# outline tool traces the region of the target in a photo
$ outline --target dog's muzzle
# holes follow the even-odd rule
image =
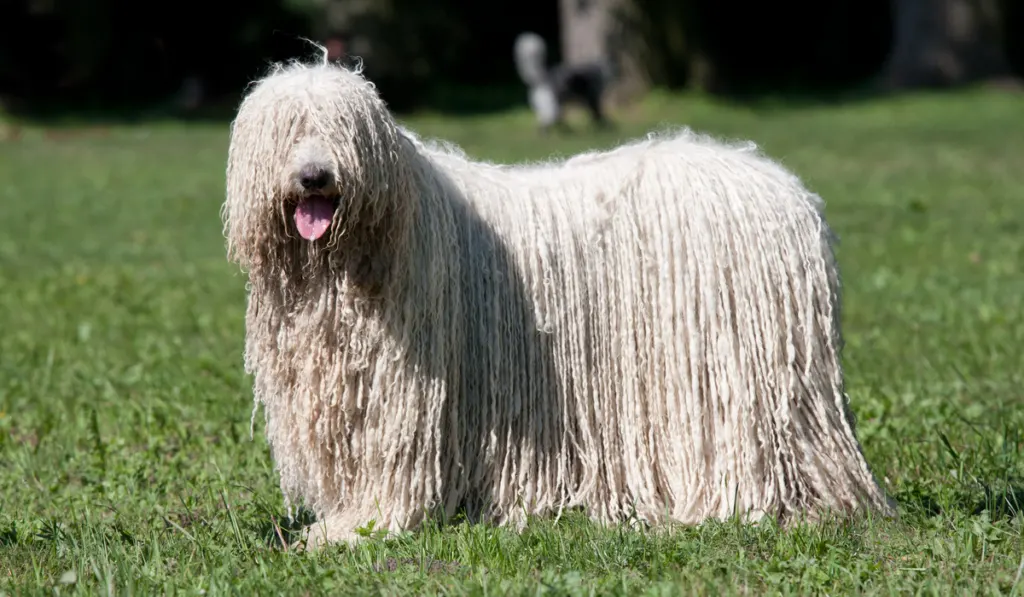
[[[334,186],[334,177],[328,169],[315,165],[307,165],[302,168],[298,175],[298,180],[304,191],[296,206],[294,214],[294,220],[299,233],[306,240],[313,241],[324,235],[330,227],[338,206],[338,197],[332,197],[328,190]]]

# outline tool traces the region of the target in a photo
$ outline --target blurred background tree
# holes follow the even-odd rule
[[[751,0],[498,0],[487,2],[400,0],[186,0],[152,5],[124,0],[6,0],[0,4],[0,94],[7,110],[25,114],[101,111],[125,114],[160,108],[233,107],[243,87],[272,61],[314,54],[303,37],[334,44],[362,58],[365,70],[397,111],[430,106],[461,111],[519,105],[526,101],[511,58],[513,40],[520,31],[533,30],[548,40],[550,60],[582,61],[602,54],[613,57],[621,75],[614,94],[625,101],[639,96],[650,87],[693,87],[713,93],[742,94],[833,91],[879,82],[888,89],[960,85],[986,79],[1007,80],[1024,67],[1024,9],[1018,0],[788,0],[769,3]]]
[[[895,42],[879,81],[883,87],[894,89],[950,87],[984,81],[1011,82],[1014,78],[1005,41],[1009,28],[1003,12],[1009,10],[1009,2],[1005,8],[996,0],[895,0]]]

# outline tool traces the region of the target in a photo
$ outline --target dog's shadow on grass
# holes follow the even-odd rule
[[[316,516],[312,511],[304,507],[298,507],[295,515],[290,517],[282,514],[275,515],[271,514],[259,524],[255,530],[264,545],[274,548],[286,549],[293,545],[301,542],[304,529],[310,525],[316,522]]]
[[[987,483],[976,489],[962,488],[929,489],[919,485],[895,493],[894,497],[902,510],[914,517],[927,518],[955,513],[971,516],[980,516],[987,512],[989,521],[1007,521],[1024,512],[1024,483],[1005,484],[997,488]],[[302,541],[303,530],[315,521],[315,515],[309,510],[300,507],[292,519],[284,515],[271,516],[259,525],[256,531],[266,546],[276,548],[286,548]],[[466,523],[472,524],[478,521],[469,510],[461,509],[456,515],[448,519],[441,516],[428,518],[421,526],[430,527],[436,531]],[[572,512],[585,516],[583,507],[566,509],[564,514]],[[0,532],[0,545],[3,545],[3,536]],[[422,532],[422,527],[414,532]]]
[[[982,483],[980,487],[971,488],[967,487],[933,489],[917,485],[896,493],[894,497],[903,509],[914,516],[932,517],[955,512],[972,516],[978,516],[986,512],[991,520],[1008,520],[1024,512],[1024,484],[1015,483],[1007,484]]]

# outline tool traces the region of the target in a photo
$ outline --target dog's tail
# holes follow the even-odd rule
[[[514,45],[514,58],[518,74],[526,86],[533,88],[542,85],[547,78],[546,55],[546,44],[542,37],[532,32],[524,32],[517,36]]]

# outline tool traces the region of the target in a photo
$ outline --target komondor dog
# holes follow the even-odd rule
[[[245,363],[266,418],[266,433],[288,504],[301,501],[319,517],[309,530],[313,544],[354,539],[368,521],[393,532],[417,527],[427,516],[450,517],[462,512],[471,520],[521,527],[527,517],[581,507],[596,522],[694,523],[713,517],[817,519],[824,514],[891,510],[856,441],[840,364],[839,280],[821,202],[791,173],[746,145],[732,146],[684,131],[552,163],[506,166],[475,162],[454,149],[427,144],[397,124],[371,84],[357,71],[320,63],[278,66],[249,90],[231,127],[224,219],[228,256],[248,272]]]

